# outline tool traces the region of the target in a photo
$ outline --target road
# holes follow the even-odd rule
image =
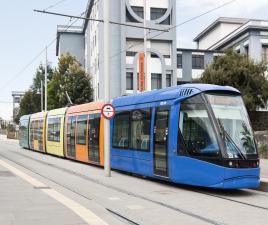
[[[0,225],[19,224],[27,225],[36,224],[64,225],[93,224],[158,224],[185,224],[223,224],[238,225],[267,224],[268,218],[268,193],[256,190],[245,189],[241,190],[215,190],[179,185],[173,185],[168,183],[145,179],[113,171],[111,178],[104,177],[102,169],[97,167],[38,153],[20,148],[17,141],[0,140]],[[268,172],[267,161],[262,161],[263,167],[262,175],[267,177]]]

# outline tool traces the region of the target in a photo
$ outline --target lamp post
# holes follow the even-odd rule
[[[48,67],[47,63],[48,65],[47,56],[47,47],[46,45],[45,52],[45,112],[47,112],[47,65]]]
[[[43,102],[43,80],[41,80],[41,111],[42,113],[44,109]]]
[[[110,52],[109,39],[110,35],[109,31],[110,9],[110,0],[104,0],[104,100],[106,104],[110,102],[110,81],[109,74],[110,70],[109,63],[109,56]],[[110,155],[110,122],[109,120],[105,118],[104,121],[104,168],[106,178],[111,176]]]
[[[147,4],[146,0],[144,0],[144,74],[141,74],[140,72],[140,76],[144,76],[145,83],[144,88],[145,86],[145,90],[148,90],[148,84],[149,80],[148,82],[147,69],[147,28],[146,30],[147,24]]]

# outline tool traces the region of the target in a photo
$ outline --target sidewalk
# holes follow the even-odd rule
[[[261,178],[267,179],[267,183],[268,181],[268,159],[262,159],[260,160],[261,172]]]
[[[1,135],[0,133],[0,141],[3,140],[3,141],[7,140],[7,136],[5,135]]]
[[[5,167],[0,166],[0,193],[5,193],[0,195],[0,224],[7,225],[48,225],[72,225],[83,224],[86,223],[75,214],[64,206],[48,196],[42,192],[37,188],[33,188],[33,186],[18,177],[11,172],[4,168]]]

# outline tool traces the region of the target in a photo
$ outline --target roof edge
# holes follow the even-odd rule
[[[241,24],[241,25],[247,22],[249,19],[244,18],[240,18],[224,17],[220,17],[217,19],[212,23],[208,26],[196,36],[193,40],[193,41],[197,42],[199,40],[204,36],[210,31],[214,29],[218,24],[222,23],[237,24]]]

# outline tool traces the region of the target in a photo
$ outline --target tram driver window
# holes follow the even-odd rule
[[[200,97],[200,103],[192,103],[195,102],[191,100],[187,100],[181,104],[179,124],[179,133],[178,137],[179,141],[178,147],[185,146],[186,149],[179,149],[179,152],[184,150],[188,152],[189,155],[196,156],[217,157],[219,153],[219,146],[218,146],[214,130],[213,129],[212,124],[208,115],[205,104],[203,104]]]

